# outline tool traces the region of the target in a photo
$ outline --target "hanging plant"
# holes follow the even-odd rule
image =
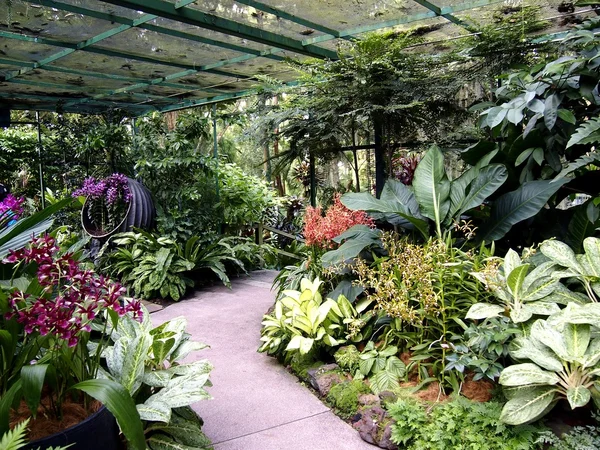
[[[86,203],[87,207],[85,213],[90,222],[100,234],[117,228],[124,219],[127,213],[132,196],[127,178],[124,174],[115,173],[104,179],[96,180],[92,177],[86,178],[81,188],[74,191],[72,195],[75,197],[82,196],[87,197]]]

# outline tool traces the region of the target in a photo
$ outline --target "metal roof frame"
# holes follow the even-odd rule
[[[500,0],[477,0],[443,6],[430,0],[411,0],[418,12],[340,29],[286,9],[286,0],[280,0],[276,7],[273,0],[235,0],[234,4],[244,5],[267,15],[287,27],[285,33],[226,17],[221,11],[205,11],[202,0],[13,0],[13,3],[74,15],[83,20],[93,21],[102,31],[73,41],[71,37],[58,37],[40,30],[0,28],[0,44],[26,46],[34,55],[40,47],[44,49],[44,56],[27,58],[22,55],[0,56],[0,93],[0,103],[3,107],[90,113],[112,108],[122,108],[135,116],[152,110],[168,111],[244,97],[257,91],[248,84],[256,81],[259,72],[275,78],[286,71],[277,71],[277,66],[288,58],[302,58],[337,59],[337,52],[329,45],[359,38],[361,34],[442,17],[460,33],[474,31],[468,19],[457,15],[503,2]],[[160,57],[136,51],[129,51],[127,46],[132,30],[169,40],[175,46],[198,45],[212,58],[191,63],[171,55]],[[123,66],[139,62],[146,71],[153,69],[151,74],[124,74],[122,70],[101,66],[98,62],[107,60]],[[267,64],[269,71],[246,72],[249,64]],[[92,62],[91,66],[74,62],[77,57],[84,60],[86,54]],[[301,30],[307,37],[291,37],[289,30]],[[233,0],[221,0],[227,5]],[[294,83],[286,78],[283,83]],[[452,0],[434,0],[447,3]],[[228,57],[219,57],[223,51]]]

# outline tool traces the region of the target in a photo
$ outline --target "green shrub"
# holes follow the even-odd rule
[[[358,368],[360,361],[360,353],[357,348],[353,345],[347,345],[349,346],[340,347],[334,355],[335,360],[338,365],[343,369],[349,372],[354,373]]]
[[[338,384],[332,387],[327,396],[327,399],[342,418],[348,418],[355,414],[359,407],[358,397],[362,394],[367,394],[372,392],[366,384],[359,380],[350,381]]]
[[[543,447],[536,443],[538,436],[542,429],[531,425],[523,425],[514,427],[503,424],[499,419],[502,405],[496,402],[478,403],[459,397],[449,402],[437,404],[426,411],[425,405],[415,400],[403,399],[388,407],[388,412],[396,422],[392,427],[392,440],[407,450],[419,450],[423,449],[438,450],[486,449],[527,450]]]

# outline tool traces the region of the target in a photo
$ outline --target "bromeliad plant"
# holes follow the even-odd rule
[[[73,197],[83,196],[87,197],[87,214],[88,218],[97,231],[109,231],[117,227],[124,218],[130,203],[132,197],[126,175],[115,173],[104,179],[96,180],[92,177],[86,178],[81,188],[76,190],[72,193]]]
[[[8,429],[9,410],[16,401],[23,397],[34,418],[41,404],[46,414],[61,418],[63,400],[80,390],[102,402],[112,412],[132,447],[138,449],[145,448],[142,429],[135,406],[128,393],[120,384],[106,380],[95,380],[100,364],[100,354],[107,341],[106,331],[110,320],[115,324],[123,314],[130,313],[138,319],[142,318],[139,301],[127,301],[123,299],[124,290],[121,286],[84,268],[69,254],[60,254],[53,238],[47,236],[33,240],[28,248],[10,252],[4,263],[13,264],[22,276],[13,280],[5,291],[0,291],[0,307],[3,324],[0,343],[2,358],[2,396],[0,400],[0,434]],[[89,349],[88,344],[92,338],[92,328],[100,329],[100,343],[95,351]],[[89,396],[82,399],[85,407],[89,407]],[[35,274],[30,281],[26,275],[31,272]]]
[[[515,339],[511,345],[510,356],[520,361],[529,361],[504,368],[498,382],[505,387],[504,391],[508,400],[503,409],[500,419],[506,423],[515,425],[534,421],[547,413],[559,399],[566,399],[572,409],[585,406],[592,398],[597,407],[600,406],[600,339],[593,330],[600,322],[600,306],[597,302],[580,305],[571,302],[566,308],[552,315],[545,320],[539,319],[534,322],[529,335]]]

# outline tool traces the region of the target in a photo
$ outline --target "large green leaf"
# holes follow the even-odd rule
[[[434,221],[438,234],[441,234],[440,225],[448,213],[450,206],[450,182],[447,177],[445,172],[444,159],[442,152],[437,146],[432,146],[427,152],[418,165],[414,175],[413,184],[414,192],[421,211],[422,215]]]
[[[390,217],[399,216],[406,221],[398,224],[404,228],[414,227],[426,238],[430,236],[427,222],[419,210],[419,206],[413,193],[410,189],[398,181],[389,179],[391,180],[387,180],[381,195],[381,200],[368,193],[349,193],[342,196],[341,201],[347,208],[354,210],[361,210],[373,213],[381,213],[387,221]]]
[[[535,338],[549,348],[560,358],[567,361],[573,361],[574,357],[567,347],[567,343],[564,335],[560,332],[548,322],[544,320],[536,320],[531,328],[531,335],[536,337]]]
[[[22,382],[19,378],[0,398],[0,436],[9,431],[9,423],[10,411],[15,399],[21,395],[22,391]]]
[[[570,246],[577,252],[582,252],[583,248],[583,242],[585,238],[595,235],[596,229],[600,227],[600,219],[596,219],[595,221],[590,221],[587,213],[587,209],[586,205],[591,204],[590,202],[586,203],[586,204],[573,208],[575,211],[569,223],[566,239]]]
[[[518,425],[531,422],[539,418],[545,414],[554,402],[555,398],[555,390],[550,386],[537,386],[519,390],[518,395],[508,401],[503,408],[500,416],[500,420],[510,425]]]
[[[531,217],[538,213],[552,196],[566,183],[571,180],[565,179],[552,182],[540,180],[536,181],[526,182],[516,190],[503,195],[496,200],[493,205],[490,218],[481,228],[478,234],[478,239],[482,241],[492,241],[502,238],[511,228],[515,224]]]
[[[12,226],[0,231],[0,260],[9,254],[9,250],[16,250],[26,245],[31,239],[32,235],[38,235],[48,229],[53,224],[49,217],[64,207],[72,203],[75,199],[71,198],[66,198],[26,218],[20,220]]]
[[[570,323],[565,325],[563,333],[565,337],[567,348],[574,360],[580,360],[585,354],[588,348],[590,341],[591,334],[590,333],[590,324],[574,324]]]
[[[24,366],[21,370],[21,375],[23,394],[28,407],[33,417],[35,418],[39,404],[46,374],[48,368],[48,364],[33,364]]]
[[[399,382],[399,378],[397,374],[387,370],[381,370],[369,379],[371,388],[375,394],[385,391],[392,391],[398,388]]]
[[[116,419],[131,448],[135,450],[145,450],[146,448],[144,433],[142,423],[134,402],[126,389],[118,383],[102,379],[87,380],[74,385],[72,389],[79,389],[103,403]]]
[[[567,389],[567,399],[572,409],[585,406],[589,402],[591,398],[591,391],[584,386],[575,386]]]
[[[152,344],[152,338],[148,333],[140,332],[137,336],[132,339],[126,339],[124,338],[119,341],[125,340],[124,358],[122,364],[120,373],[113,373],[120,381],[121,385],[125,387],[133,396],[141,386],[144,374],[145,362]]]
[[[376,229],[372,229],[364,225],[356,225],[333,240],[338,242],[342,239],[348,239],[338,249],[332,250],[324,254],[321,260],[321,264],[325,268],[341,264],[356,257],[366,248],[372,245],[380,245],[380,240],[381,232]]]
[[[507,283],[507,286],[515,299],[520,299],[521,296],[522,286],[525,279],[530,266],[530,264],[522,264],[512,270],[508,275],[506,283]]]
[[[504,312],[505,308],[502,306],[485,303],[477,303],[472,305],[467,313],[466,318],[468,319],[477,320],[489,318],[496,317],[500,315]]]
[[[505,182],[508,176],[508,171],[502,164],[492,164],[480,170],[477,177],[468,185],[468,190],[465,191],[465,196],[462,202],[454,210],[454,204],[448,217],[458,220],[463,213],[479,206]],[[456,189],[463,189],[462,184],[459,186],[455,186],[455,182],[452,182],[452,192]]]
[[[583,241],[583,245],[585,252],[585,259],[586,259],[591,273],[586,275],[591,275],[596,277],[600,277],[600,239],[592,237],[588,237]]]
[[[533,338],[517,337],[511,343],[509,348],[510,356],[518,360],[524,360],[528,359],[547,370],[558,372],[562,370],[563,368],[561,361],[557,358],[553,352]]]
[[[554,385],[560,382],[560,378],[553,372],[545,371],[535,364],[529,363],[523,363],[506,367],[499,376],[499,383],[504,386],[538,385],[543,384]]]
[[[573,270],[579,273],[583,273],[583,269],[580,263],[578,262],[574,252],[568,245],[562,242],[554,240],[547,240],[540,245],[540,250],[544,255],[558,264]]]

